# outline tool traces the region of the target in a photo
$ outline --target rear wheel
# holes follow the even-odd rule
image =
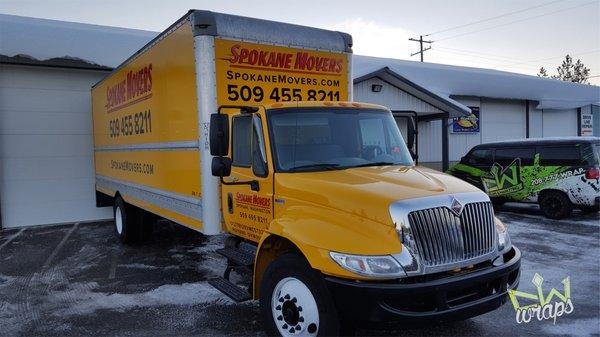
[[[126,203],[124,201],[121,197],[117,197],[114,204],[114,212],[115,232],[122,243],[130,244],[135,242],[139,239],[140,233],[140,223],[139,218],[140,218],[138,210],[133,206]]]
[[[268,333],[273,336],[335,336],[340,334],[340,321],[332,298],[321,275],[312,269],[308,263],[301,257],[295,254],[284,254],[276,259],[269,265],[262,278],[260,297],[261,314]]]
[[[551,219],[562,219],[572,214],[573,206],[566,194],[560,191],[545,191],[540,195],[539,200],[539,205],[542,212],[545,216]]]
[[[600,211],[600,207],[596,206],[579,206],[580,210],[584,213],[595,213]]]

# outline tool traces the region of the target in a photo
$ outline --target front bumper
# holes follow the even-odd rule
[[[402,283],[381,283],[362,282],[332,277],[324,277],[335,302],[339,312],[342,316],[355,322],[420,321],[439,321],[464,319],[482,314],[494,310],[506,302],[508,289],[516,289],[519,282],[521,253],[515,246],[504,255],[504,263],[498,266],[487,266],[471,272],[425,280],[421,277],[402,279]]]

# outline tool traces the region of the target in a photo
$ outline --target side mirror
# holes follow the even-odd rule
[[[231,170],[232,162],[230,158],[226,157],[213,157],[212,160],[211,167],[212,175],[215,176],[222,177],[226,177],[230,175],[231,174]]]
[[[213,113],[210,118],[210,127],[209,134],[210,148],[210,152],[212,156],[227,156],[229,147],[229,126],[228,115],[225,114]],[[213,166],[213,176],[214,174],[214,165]]]

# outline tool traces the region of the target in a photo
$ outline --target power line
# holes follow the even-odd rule
[[[447,40],[483,31],[485,31],[504,26],[533,19],[566,11],[581,7],[587,6],[591,4],[597,3],[597,1],[592,1],[586,3],[575,6],[570,7],[561,9],[556,11],[544,13],[539,15],[532,16],[517,20],[498,25],[493,26],[478,30],[471,31],[454,35],[444,38],[433,41],[438,42]]]
[[[489,66],[487,67],[499,68],[507,60],[502,60],[489,58],[468,53],[459,52],[446,50],[440,50],[438,47],[432,50],[439,53],[448,54],[452,54],[456,55],[461,56],[461,59],[465,57],[472,59],[472,62],[480,63]],[[533,70],[538,68],[534,65],[520,65],[515,67],[523,69],[523,71],[528,70]]]
[[[516,58],[487,53],[483,53],[479,51],[474,51],[468,50],[437,46],[436,49],[439,49],[462,53],[466,55],[484,55],[480,58],[489,59],[495,61],[494,59],[509,61],[517,61],[510,63],[500,65],[503,66],[510,66],[524,64],[531,64],[536,66],[540,65],[537,62],[562,58],[567,54],[563,55],[550,57],[539,59],[525,60]],[[595,49],[572,53],[568,53],[569,55],[574,56],[579,56],[594,53],[600,52],[600,49]]]
[[[563,0],[556,0],[550,2],[534,6],[511,12],[506,13],[496,16],[464,24],[459,25],[444,29],[433,32],[425,35],[428,36],[445,32],[465,27],[472,25],[481,23],[493,20],[504,17],[523,12],[534,9],[551,5],[558,2],[565,1]]]
[[[566,53],[565,55],[557,56],[546,58],[534,60],[525,61],[521,62],[506,64],[502,66],[509,66],[521,64],[526,63],[530,63],[544,61],[556,59],[565,57]],[[600,49],[594,49],[596,50],[592,50],[578,53],[567,53],[571,56],[578,56],[585,55],[593,53],[597,53],[600,52]]]
[[[487,56],[485,57],[481,57],[484,58],[490,57],[492,58],[503,61],[523,61],[520,59],[515,59],[514,57],[504,56],[476,51],[460,49],[445,47],[436,46],[436,49],[440,49],[454,52],[458,52],[463,53],[469,55],[478,55]]]
[[[564,55],[541,59],[515,63],[509,64],[504,63],[498,59],[489,58],[462,51],[442,50],[441,51],[439,47],[432,50],[439,53],[448,53],[457,55],[473,59],[471,62],[475,62],[495,68],[507,68],[509,69],[520,68],[520,71],[537,71],[542,66],[550,62],[534,63],[539,61],[550,60],[564,57]],[[568,53],[572,56],[576,56],[600,52],[600,49],[595,50],[578,53]],[[488,60],[490,61],[483,61]]]

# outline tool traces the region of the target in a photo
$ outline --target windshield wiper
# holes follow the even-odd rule
[[[391,162],[371,162],[369,163],[361,164],[359,165],[351,166],[348,168],[363,167],[375,166],[394,165],[398,165],[398,164]]]
[[[291,168],[289,171],[294,171],[304,169],[313,169],[323,168],[327,170],[332,170],[340,166],[339,164],[338,164],[337,164],[317,163],[319,164],[314,164],[302,165]]]

